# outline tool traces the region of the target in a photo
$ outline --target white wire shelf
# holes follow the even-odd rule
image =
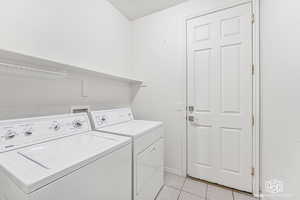
[[[67,74],[66,72],[61,72],[44,70],[26,66],[19,65],[7,63],[0,62],[0,71],[6,73],[10,73],[22,75],[36,75],[41,76],[39,75],[55,78],[55,77],[60,78],[64,78],[68,75]]]
[[[109,73],[98,71],[88,69],[70,65],[57,62],[46,59],[29,56],[17,53],[0,49],[0,73],[7,73],[22,76],[37,76],[40,78],[46,77],[47,78],[61,78],[70,77],[76,74],[76,77],[80,77],[81,75],[85,75],[120,81],[128,83],[135,85],[140,85],[144,82],[130,77]]]

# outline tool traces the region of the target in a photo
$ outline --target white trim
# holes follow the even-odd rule
[[[253,131],[253,166],[255,169],[255,174],[253,178],[253,194],[255,197],[259,197],[260,192],[260,169],[261,171],[260,162],[260,123],[260,114],[261,116],[260,101],[261,94],[260,85],[260,36],[260,0],[241,0],[236,2],[227,4],[222,6],[193,15],[185,17],[182,22],[183,32],[182,32],[184,44],[183,56],[184,76],[184,81],[186,86],[184,90],[185,99],[184,100],[187,107],[187,61],[187,43],[186,41],[187,37],[186,22],[191,19],[209,14],[220,11],[226,9],[238,6],[243,4],[252,3],[252,11],[255,16],[255,22],[253,26],[253,63],[255,67],[255,72],[253,78],[253,113],[255,120]],[[182,175],[187,176],[187,122],[186,124],[186,131],[182,139]]]
[[[253,113],[254,117],[253,138],[253,165],[255,169],[255,175],[253,178],[253,195],[259,198],[260,194],[260,177],[261,173],[260,162],[260,128],[261,120],[260,122],[261,110],[260,103],[261,93],[260,78],[261,80],[260,71],[260,0],[252,0],[252,11],[255,17],[255,22],[253,26],[253,62],[255,69],[253,79]]]
[[[181,173],[181,170],[172,168],[165,167],[164,169],[166,169],[163,171],[170,173],[180,176],[182,176],[186,177],[186,175]]]
[[[183,101],[185,105],[184,119],[185,125],[185,132],[186,133],[182,134],[181,153],[182,151],[181,159],[182,157],[181,164],[181,172],[182,176],[187,176],[187,131],[188,127],[187,120],[187,108],[188,104],[187,99],[187,80],[188,82],[187,75],[187,27],[186,22],[188,18],[184,18],[182,21],[182,29],[181,27],[182,33],[182,46],[184,47],[182,50],[182,64],[184,67],[182,68],[183,80],[185,87],[183,87]]]
[[[228,3],[224,5],[216,7],[213,9],[211,9],[200,12],[197,13],[186,17],[185,18],[184,20],[187,21],[192,19],[195,18],[210,14],[227,9],[241,5],[249,3],[252,3],[252,0],[239,0],[239,1],[231,3]]]

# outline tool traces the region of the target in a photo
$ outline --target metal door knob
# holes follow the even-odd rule
[[[195,117],[193,116],[188,116],[188,121],[193,122],[195,121]]]

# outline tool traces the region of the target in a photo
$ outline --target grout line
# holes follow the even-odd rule
[[[189,176],[190,179],[195,181],[205,183],[209,185],[215,186],[219,188],[222,188],[223,189],[232,191],[243,194],[250,196],[253,196],[253,194],[248,192],[243,191],[236,189],[232,188],[222,185],[221,185],[217,183],[210,182],[205,180],[192,177]]]
[[[157,200],[160,195],[166,186],[165,184],[164,184],[154,199],[155,200]]]
[[[194,193],[182,190],[182,192],[189,194],[193,196],[198,197],[202,199],[204,198],[204,199],[206,198],[197,194],[194,194]]]
[[[180,191],[182,189],[169,185],[163,185],[166,187],[172,188],[172,189]]]
[[[229,191],[232,193],[232,200],[236,200],[235,195],[235,190],[227,188],[228,187],[223,187],[217,184],[211,184],[205,181],[198,181],[206,184],[205,195],[204,199],[206,200],[210,200],[209,199],[208,195],[209,185],[215,186],[215,187]],[[165,187],[169,187],[174,189],[178,191],[179,191],[179,196],[178,194],[177,200],[180,200],[180,198],[183,192],[196,196],[203,199],[203,196],[200,196],[198,195],[184,190],[184,187],[187,182],[189,179],[187,176],[183,182],[182,186],[179,188],[177,188],[173,186],[165,185]],[[195,179],[191,179],[189,180],[194,180]]]
[[[180,195],[183,191],[184,192],[194,196],[198,197],[202,199],[204,198],[205,200],[209,199],[207,198],[208,184],[203,182],[206,186],[205,191],[205,192],[204,196],[199,195],[192,192],[186,191],[183,189],[185,184],[188,180],[188,178],[187,178],[184,183],[181,189]],[[194,179],[189,179],[192,180]]]
[[[180,199],[183,189],[184,186],[187,181],[188,178],[185,178],[185,181],[184,181],[182,186],[181,187],[179,195],[177,199],[177,200],[181,200]]]

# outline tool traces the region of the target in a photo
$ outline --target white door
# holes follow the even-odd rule
[[[249,3],[209,14],[187,21],[187,40],[188,78],[188,100],[189,106],[193,106],[194,110],[188,111],[188,115],[194,117],[188,124],[188,175],[194,177],[223,185],[244,191],[252,192],[252,77],[252,13],[251,4]]]

